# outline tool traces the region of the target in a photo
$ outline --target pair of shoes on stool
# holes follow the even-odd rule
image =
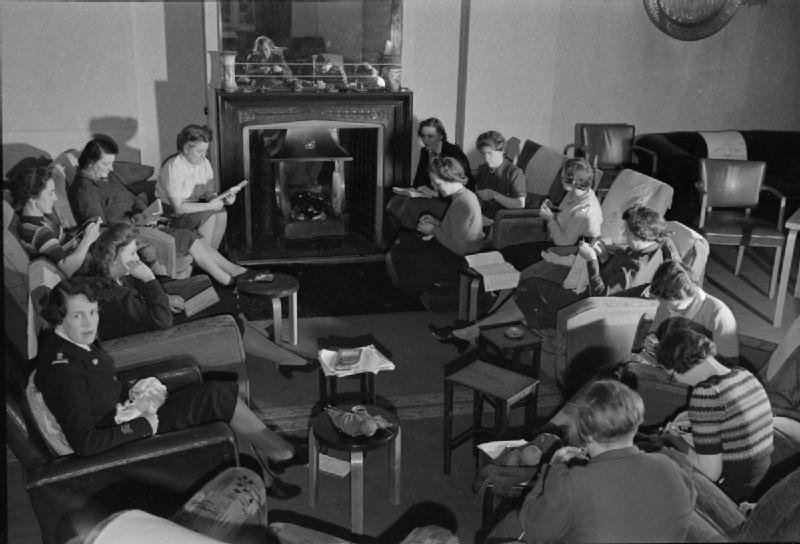
[[[468,349],[470,345],[469,341],[456,337],[453,333],[454,327],[446,326],[439,327],[429,323],[428,328],[431,333],[439,342],[454,345],[459,353],[462,353]]]
[[[267,495],[278,500],[288,500],[298,495],[301,491],[300,486],[287,482],[278,477],[276,473],[270,466],[270,462],[265,463],[255,447],[251,445],[252,452],[260,465],[263,471],[265,478],[271,480],[267,486]]]
[[[249,269],[244,272],[231,278],[231,282],[228,286],[234,287],[239,283],[246,281],[264,282],[267,283],[274,280],[274,275],[270,272],[266,270],[262,271],[252,270]]]

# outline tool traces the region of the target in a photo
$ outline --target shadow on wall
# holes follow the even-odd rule
[[[155,89],[160,157],[158,163],[176,152],[176,136],[183,127],[189,124],[205,125],[208,121],[203,110],[206,106],[205,47],[203,36],[202,2],[163,2],[164,18],[164,29],[170,29],[164,35],[167,73],[167,80],[155,81]],[[211,145],[216,146],[216,140]]]
[[[119,145],[119,152],[117,156],[119,160],[141,163],[141,150],[128,145],[137,133],[139,128],[138,121],[134,118],[130,117],[108,116],[106,117],[100,117],[91,119],[89,123],[89,131],[93,138],[97,133],[109,136]],[[85,142],[77,148],[81,150]]]
[[[3,179],[11,179],[23,171],[28,168],[41,166],[45,167],[50,164],[52,157],[46,151],[25,143],[12,143],[2,145]]]

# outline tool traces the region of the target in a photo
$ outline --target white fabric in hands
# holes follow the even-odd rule
[[[136,382],[129,392],[129,399],[123,404],[117,404],[116,414],[114,418],[116,425],[142,416],[145,414],[155,414],[160,407],[165,403],[167,396],[167,388],[156,377],[147,377]]]
[[[588,287],[589,279],[588,268],[584,259],[580,258],[576,255],[567,255],[561,256],[546,250],[541,253],[544,260],[551,263],[569,267],[570,269],[562,284],[565,289],[571,289],[577,294],[583,293]]]

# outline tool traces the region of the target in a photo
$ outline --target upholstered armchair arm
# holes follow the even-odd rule
[[[786,197],[779,191],[775,188],[764,184],[761,188],[761,191],[771,194],[776,197],[780,199],[780,205],[778,217],[777,222],[777,228],[781,231],[784,227],[784,222],[786,206]]]
[[[632,145],[631,149],[633,153],[643,153],[649,156],[651,163],[651,167],[649,175],[653,176],[657,173],[658,155],[653,150],[637,145]]]
[[[653,320],[658,303],[654,300],[629,297],[590,297],[576,302],[560,310],[557,317],[555,365],[555,373],[557,381],[569,390],[573,390],[594,374],[599,367],[615,363],[631,352],[638,333],[646,320]]]
[[[235,320],[229,315],[221,315],[180,324],[167,329],[147,332],[110,340],[104,341],[103,346],[114,358],[118,372],[156,361],[186,355],[193,356],[203,373],[214,372],[234,373],[238,376],[240,397],[249,398],[249,390],[243,342]]]
[[[698,181],[693,185],[698,192],[701,198],[700,215],[698,222],[698,228],[703,230],[704,226],[707,212],[708,200],[708,194],[704,185],[702,181]]]
[[[214,422],[167,433],[130,443],[98,454],[87,456],[72,455],[56,459],[49,464],[31,468],[28,472],[27,485],[29,489],[64,482],[71,479],[88,479],[92,474],[123,468],[136,463],[144,466],[160,457],[190,454],[193,462],[186,465],[194,470],[200,466],[195,464],[195,459],[202,456],[199,451],[208,448],[223,447],[230,464],[236,464],[237,454],[236,438],[233,432],[227,424],[220,422]],[[196,477],[202,476],[205,472],[195,472]]]
[[[150,246],[154,249],[159,262],[165,266],[170,277],[175,278],[177,273],[177,256],[175,239],[167,233],[151,227],[139,227],[137,239],[141,246]]]
[[[498,250],[508,246],[532,242],[543,241],[547,239],[546,223],[539,215],[539,209],[503,209],[497,211],[494,221],[492,235],[492,246]]]
[[[133,386],[138,380],[150,377],[156,377],[171,391],[190,384],[202,381],[202,374],[199,366],[193,358],[188,356],[184,356],[176,359],[161,361],[121,371],[116,374],[117,379],[127,386]]]

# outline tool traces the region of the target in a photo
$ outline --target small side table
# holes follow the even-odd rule
[[[501,324],[481,328],[478,343],[478,350],[486,360],[497,363],[502,366],[538,379],[540,370],[542,336],[528,328],[520,322]],[[510,338],[505,333],[509,327],[515,327],[524,333],[518,338]]]
[[[338,387],[337,382],[339,378],[336,376],[326,376],[320,364],[318,372],[319,388],[320,406],[324,407],[330,404],[336,404],[338,396]],[[360,399],[363,404],[375,404],[375,374],[371,372],[363,372],[356,375],[345,377],[348,378],[357,376],[360,382]]]
[[[292,276],[280,273],[274,273],[274,278],[272,282],[243,281],[237,284],[237,288],[240,292],[255,296],[267,297],[271,300],[273,317],[274,342],[279,345],[284,344],[284,338],[282,322],[282,298],[288,298],[288,317],[290,321],[291,331],[290,341],[294,345],[298,345],[297,306],[297,295],[299,288],[299,281]]]
[[[380,415],[393,425],[389,428],[377,431],[372,437],[350,437],[338,431],[324,411],[314,418],[309,435],[309,460],[308,469],[309,487],[308,504],[312,507],[317,505],[319,491],[318,478],[320,450],[330,448],[350,453],[350,498],[351,532],[363,535],[364,479],[364,455],[366,451],[378,449],[386,445],[391,445],[389,462],[390,476],[390,502],[395,505],[400,505],[401,451],[401,428],[398,418],[386,409],[372,405],[364,406],[371,415]]]
[[[469,323],[474,323],[477,319],[477,305],[479,292],[482,282],[482,276],[471,268],[468,268],[466,264],[459,271],[459,290],[458,313],[458,318]]]

